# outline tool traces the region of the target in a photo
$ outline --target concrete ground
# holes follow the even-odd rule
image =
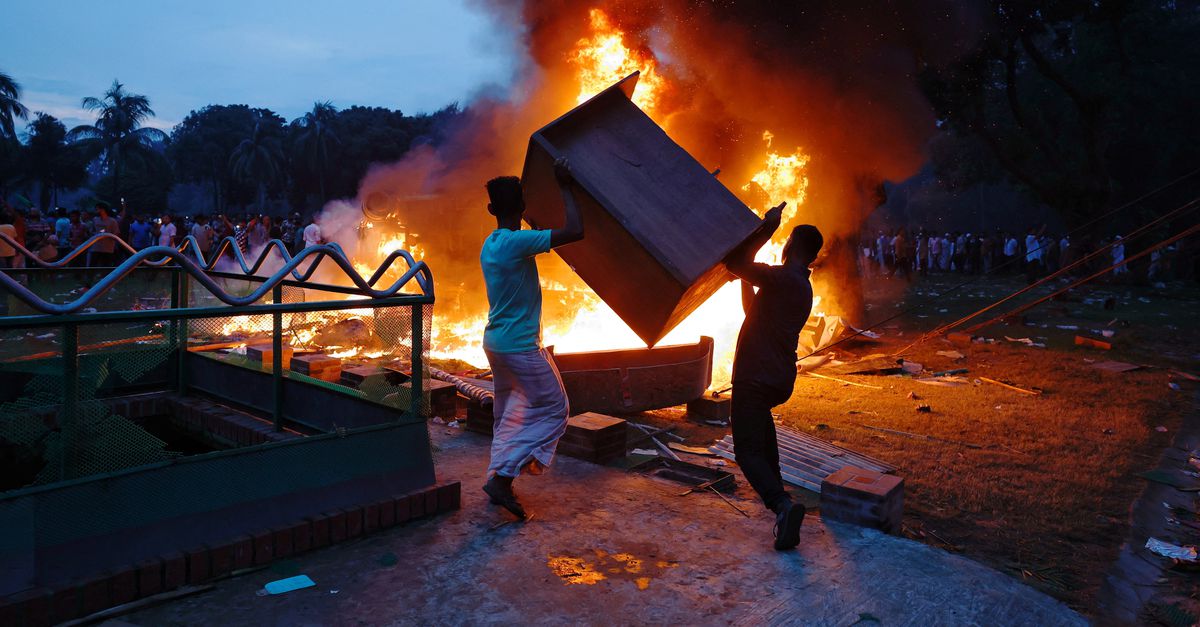
[[[113,620],[109,624],[176,625],[591,624],[703,624],[922,625],[1086,625],[1086,620],[1059,602],[979,563],[910,540],[808,517],[799,550],[779,554],[770,547],[772,517],[756,503],[742,479],[734,502],[751,516],[744,517],[710,491],[682,497],[680,485],[560,456],[551,474],[517,480],[517,491],[534,518],[522,524],[487,503],[480,489],[488,455],[488,438],[432,424],[440,479],[463,481],[462,511],[413,523],[218,583],[213,590]],[[276,596],[256,596],[264,583],[297,573],[309,574],[317,586]]]

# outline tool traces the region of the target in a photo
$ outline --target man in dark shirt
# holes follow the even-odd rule
[[[782,265],[774,266],[753,262],[754,255],[779,228],[784,203],[768,211],[759,230],[730,254],[726,261],[729,270],[742,280],[743,303],[746,318],[739,334],[733,368],[732,427],[736,460],[751,485],[776,516],[774,547],[778,550],[792,549],[799,544],[799,532],[805,513],[805,506],[793,502],[783,486],[772,408],[787,401],[794,389],[799,336],[811,312],[813,298],[809,268],[823,244],[822,234],[812,225],[802,225],[794,228],[784,248]]]

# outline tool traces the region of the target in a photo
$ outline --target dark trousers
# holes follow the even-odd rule
[[[767,508],[778,513],[780,507],[790,502],[790,498],[784,488],[781,475],[776,430],[772,418],[771,409],[787,400],[789,395],[772,387],[751,382],[734,382],[732,393],[732,414],[731,418],[736,462]]]

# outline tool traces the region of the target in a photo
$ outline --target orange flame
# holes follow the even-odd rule
[[[589,12],[591,36],[577,41],[575,50],[569,57],[569,61],[578,68],[578,78],[580,89],[576,102],[581,103],[636,71],[642,72],[632,101],[648,114],[652,115],[666,86],[663,78],[657,71],[657,64],[654,58],[629,49],[624,43],[625,33],[613,25],[607,15],[601,9],[593,9]]]

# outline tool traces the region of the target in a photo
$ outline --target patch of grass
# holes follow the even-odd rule
[[[1200,290],[1180,287],[1169,293],[1121,286],[1116,310],[1104,310],[1102,304],[1054,303],[1029,312],[1025,320],[981,330],[980,334],[999,341],[959,347],[939,338],[914,346],[904,356],[932,371],[967,368],[967,385],[938,388],[906,377],[856,376],[822,370],[838,378],[884,387],[876,390],[800,375],[792,400],[778,409],[785,424],[894,464],[906,481],[905,528],[912,537],[965,554],[1008,572],[1080,609],[1092,608],[1102,579],[1129,530],[1129,508],[1145,485],[1136,473],[1153,469],[1192,407],[1193,393],[1168,389],[1168,370],[1152,367],[1121,374],[1104,373],[1088,363],[1109,359],[1163,366],[1195,366],[1196,334],[1175,331],[1196,328],[1200,313]],[[838,352],[840,360],[900,350],[924,331],[980,307],[1015,284],[1004,280],[969,289],[926,310],[926,318],[908,317],[887,329],[878,343]],[[1116,328],[1114,351],[1076,348],[1071,340],[1091,327]],[[1033,397],[975,379],[981,376],[1044,393]],[[1047,343],[1046,349],[1030,348],[1003,340],[1006,335]],[[955,349],[967,357],[959,362],[935,353]],[[908,437],[866,428],[876,427],[936,438]],[[913,291],[939,291],[936,278]],[[884,303],[873,308],[877,317],[895,303]],[[933,409],[927,413],[915,410],[924,403]],[[1061,329],[1057,326],[1081,326],[1084,330]]]

